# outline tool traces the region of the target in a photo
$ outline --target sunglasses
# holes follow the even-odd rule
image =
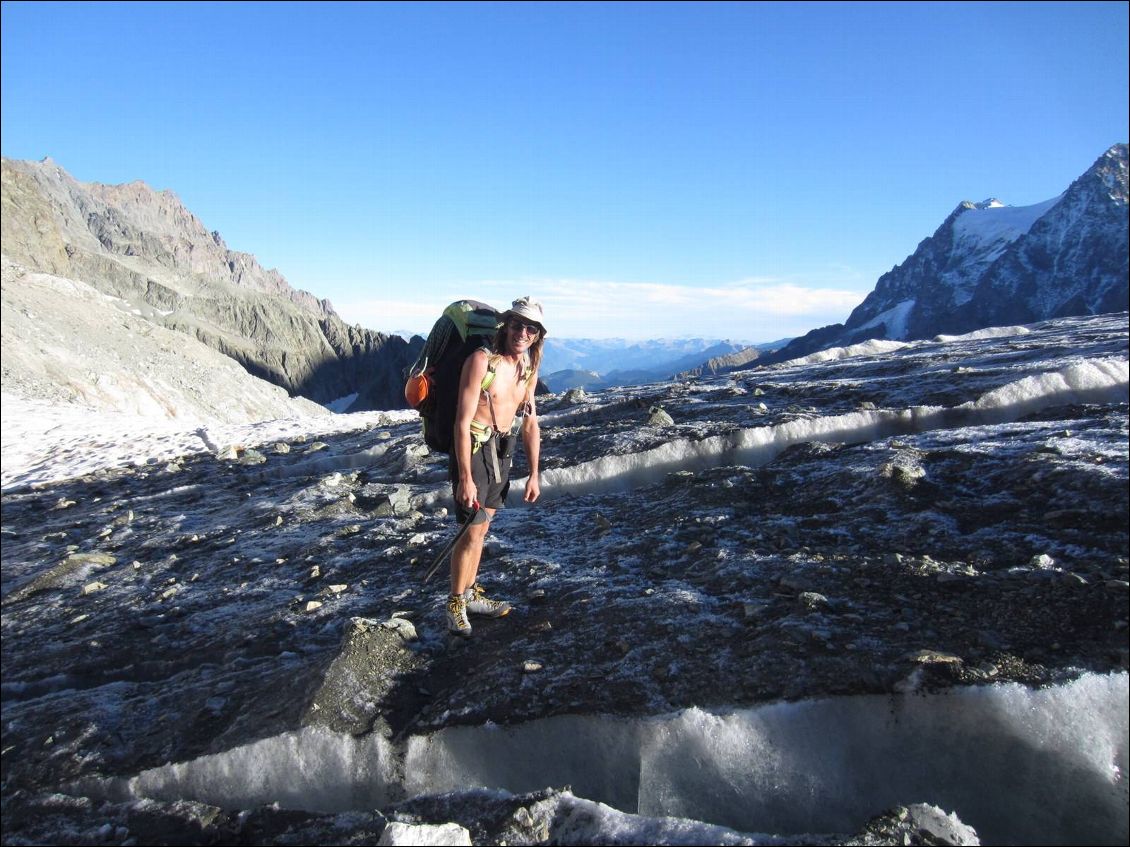
[[[520,321],[512,321],[507,322],[511,331],[520,335],[523,331],[531,337],[536,337],[540,334],[541,329],[538,325],[525,323]]]

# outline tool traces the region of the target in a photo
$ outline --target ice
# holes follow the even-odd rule
[[[442,793],[471,785],[498,787],[517,792],[535,790],[552,785],[570,785],[576,795],[597,799],[624,811],[635,812],[638,798],[643,725],[640,721],[599,716],[559,716],[514,727],[457,727],[409,740],[405,754],[406,785],[410,794]]]
[[[1089,360],[1072,364],[1053,372],[1027,377],[989,392],[970,404],[964,404],[961,408],[1003,411],[1011,417],[1020,417],[1051,406],[1067,403],[1087,403],[1124,402],[1127,398],[1130,381],[1130,366],[1126,360]]]
[[[240,808],[277,802],[281,807],[319,811],[340,811],[375,808],[389,802],[394,760],[387,740],[375,735],[357,739],[318,727],[307,727],[217,754],[148,770],[130,779],[90,779],[77,782],[72,788],[117,800],[144,798],[174,799],[184,797],[220,806],[231,806],[233,799]]]
[[[921,406],[898,410],[866,410],[838,415],[793,420],[776,425],[743,429],[729,434],[697,440],[677,439],[646,451],[604,457],[565,468],[544,471],[541,475],[542,496],[577,495],[636,487],[661,481],[669,473],[729,464],[742,464],[754,467],[765,464],[792,445],[808,442],[862,443],[894,435],[925,432],[944,428],[1007,423],[1047,408],[1068,403],[1124,403],[1130,395],[1130,369],[1126,360],[1083,360],[1054,371],[1023,378],[990,391],[975,400],[953,407]],[[512,503],[518,504],[524,480],[514,481]]]
[[[936,696],[862,697],[780,704],[721,715],[692,710],[659,727],[643,756],[639,811],[644,814],[690,816],[745,830],[784,832],[851,830],[859,808],[879,809],[910,800],[961,809],[961,817],[988,841],[1085,843],[1127,833],[1127,676],[1092,676],[1037,692],[1015,684],[962,690]]]
[[[605,804],[571,796],[566,796],[553,826],[557,843],[604,844],[724,845],[787,844],[796,842],[767,834],[741,834],[730,828],[680,818],[666,817],[652,817],[627,814]]]
[[[939,343],[946,343],[956,341],[972,341],[984,339],[1002,338],[1013,336],[1030,334],[1031,330],[1024,326],[1007,326],[1005,327],[991,327],[960,335],[937,335],[932,340]]]
[[[406,845],[410,847],[440,847],[440,845],[464,845],[468,847],[472,844],[469,833],[465,828],[453,823],[439,825],[417,824],[407,824],[393,821],[388,824],[377,843],[382,847],[394,847],[398,845]]]
[[[834,347],[783,363],[789,366],[807,365],[859,356],[873,356],[898,350],[909,346],[907,342],[879,339],[873,339],[845,347]]]
[[[717,828],[780,835],[856,831],[865,813],[915,801],[954,810],[989,843],[1087,843],[1128,837],[1128,675],[1085,674],[1073,682],[1035,690],[1014,683],[952,690],[940,695],[873,695],[778,703],[726,712],[693,708],[671,715],[638,720],[594,715],[559,716],[514,726],[452,727],[396,746],[381,738],[358,739],[311,727],[213,756],[149,770],[129,780],[87,781],[78,787],[116,798],[188,798],[244,808],[275,801],[283,807],[332,812],[373,808],[396,798],[480,787],[517,793],[566,784],[589,804],[574,825],[636,829],[625,840],[648,844],[660,824],[672,835],[685,827],[686,843],[721,843]]]
[[[221,753],[153,768],[130,778],[84,781],[71,789],[116,798],[197,799],[237,809],[269,804],[331,814],[385,807],[402,799],[472,789],[514,793],[572,786],[555,820],[577,839],[610,843],[760,843],[815,833],[856,832],[865,819],[893,805],[921,803],[956,812],[987,841],[1122,841],[1127,838],[1127,675],[1121,672],[1033,690],[1013,683],[928,694],[909,684],[900,693],[653,713],[694,703],[693,695],[648,707],[632,718],[600,714],[559,715],[512,726],[454,726],[468,710],[434,717],[448,728],[399,740],[338,735],[323,729],[296,729]],[[605,492],[661,481],[671,471],[697,472],[719,465],[759,466],[803,442],[875,443],[875,451],[914,454],[881,441],[908,433],[921,450],[964,450],[995,460],[1010,450],[1084,463],[1088,474],[1125,474],[1125,426],[1111,423],[1090,434],[1094,413],[1039,413],[1080,404],[1125,404],[1128,394],[1124,315],[1076,321],[1068,329],[1004,327],[953,338],[899,345],[888,354],[866,347],[815,365],[788,364],[688,383],[656,384],[589,396],[581,406],[548,397],[545,456],[560,464],[543,472],[543,496]],[[9,403],[4,399],[4,486],[61,479],[116,465],[163,462],[192,453],[290,440],[309,443],[323,433],[359,432],[335,449],[295,454],[261,468],[262,491],[214,535],[218,542],[250,525],[274,521],[291,503],[340,501],[346,471],[367,466],[385,489],[405,490],[415,509],[450,501],[441,463],[420,453],[417,419],[413,412],[342,415],[235,426],[200,424],[195,429]],[[204,467],[184,487],[157,472],[129,506],[151,505],[167,531],[191,538],[200,528],[174,495],[194,488],[204,495],[215,480]],[[203,605],[183,625],[194,632],[217,625],[241,606],[199,600],[225,583],[187,580],[178,582],[178,603]],[[283,607],[293,598],[293,573],[281,567],[257,573],[235,602]],[[76,696],[85,682],[78,674],[25,682],[4,680],[6,697]],[[247,531],[230,563],[278,561],[279,548]],[[98,688],[100,717],[124,715],[129,683],[114,680]],[[694,605],[707,595],[673,584],[656,595],[677,605]],[[651,404],[667,405],[678,423],[668,430],[645,424]],[[329,614],[310,637],[335,644],[339,634]],[[76,595],[86,574],[80,563],[59,576]],[[572,503],[557,503],[544,520],[567,526]],[[32,578],[22,562],[6,563],[5,581]],[[44,593],[37,600],[70,617],[76,611]],[[293,644],[271,662],[302,664]],[[311,479],[294,488],[270,484],[291,474]],[[725,625],[726,617],[705,610],[694,620]],[[1083,672],[1080,668],[1055,666],[1061,680]],[[672,668],[695,660],[674,650]],[[1126,417],[1125,405],[1102,414]],[[569,561],[546,563],[547,575]],[[128,596],[126,583],[106,590]]]

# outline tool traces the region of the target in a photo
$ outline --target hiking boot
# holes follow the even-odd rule
[[[468,613],[482,616],[495,617],[501,617],[511,612],[511,605],[504,601],[493,600],[487,597],[484,588],[480,584],[476,583],[465,591],[463,598],[466,603],[466,609]]]
[[[462,595],[450,595],[446,605],[446,617],[449,632],[466,638],[471,636],[472,629],[467,616],[468,604]]]

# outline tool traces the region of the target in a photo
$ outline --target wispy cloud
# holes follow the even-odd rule
[[[559,337],[652,337],[695,336],[763,341],[801,334],[819,326],[842,321],[867,293],[863,290],[813,285],[777,278],[746,278],[732,283],[703,287],[657,283],[564,279],[488,280],[466,286],[476,297],[504,309],[513,298],[528,294],[543,302],[550,332]],[[427,300],[386,298],[342,304],[339,310],[349,321],[384,331],[410,329],[426,333],[444,304],[467,294],[450,290],[445,294],[430,293]]]

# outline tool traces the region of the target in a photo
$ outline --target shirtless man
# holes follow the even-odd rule
[[[450,594],[445,607],[449,632],[468,638],[472,631],[468,615],[499,617],[512,610],[508,603],[488,598],[476,580],[485,538],[496,510],[504,507],[515,440],[514,421],[521,414],[520,430],[530,470],[524,493],[525,502],[534,503],[541,493],[538,478],[540,434],[533,400],[546,332],[541,303],[523,296],[504,315],[489,352],[485,347],[470,355],[462,368],[450,471],[458,521],[463,524],[474,514],[471,525],[452,551]],[[482,506],[476,513],[471,512],[476,501]]]

